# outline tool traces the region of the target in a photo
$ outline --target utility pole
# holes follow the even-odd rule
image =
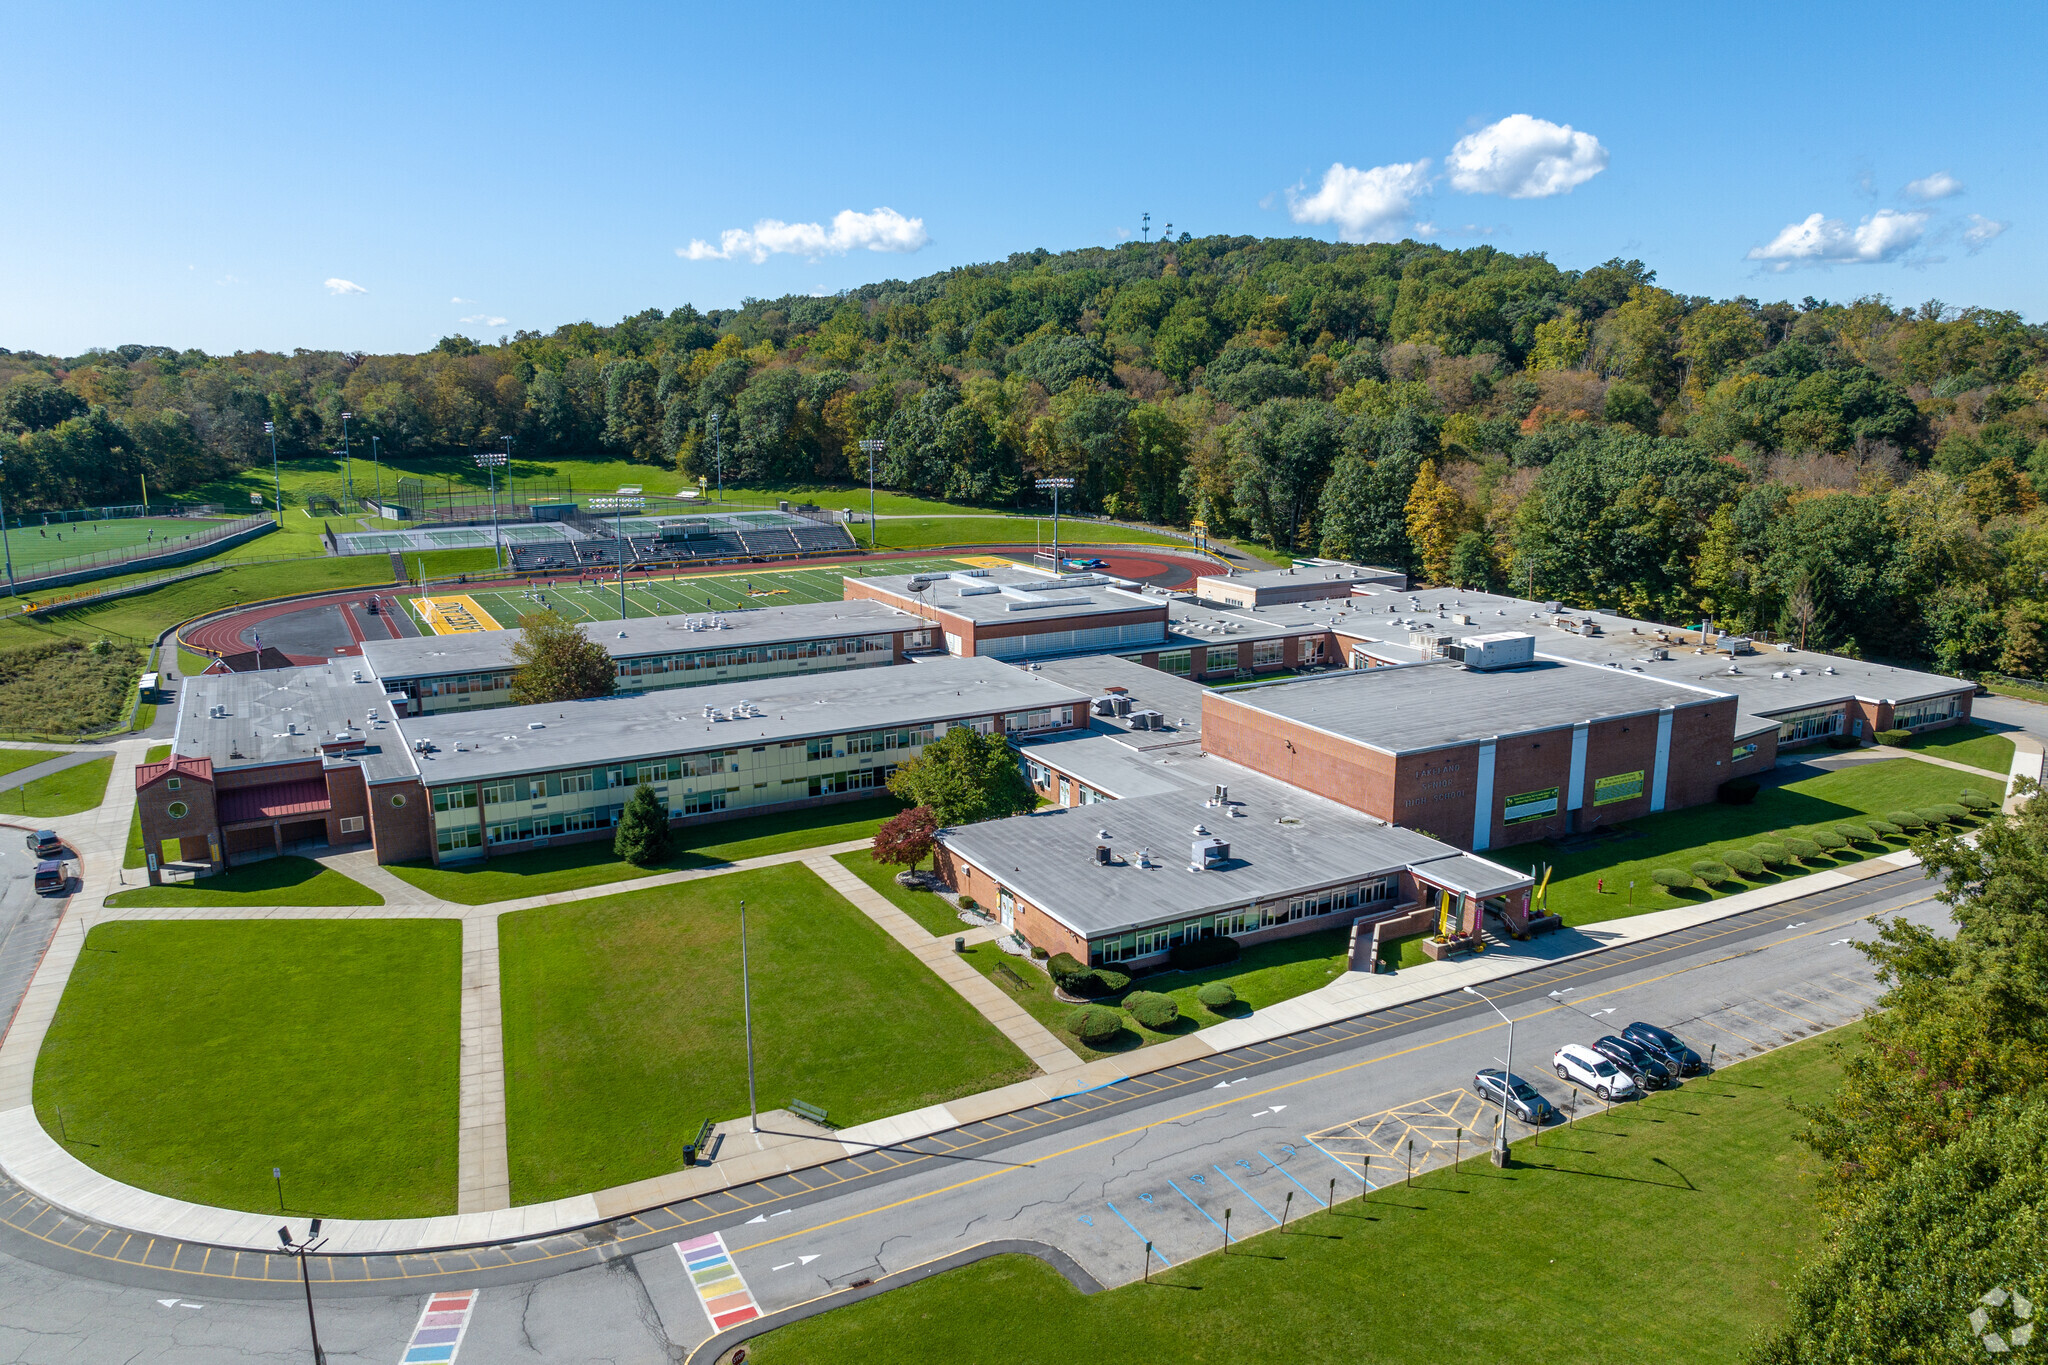
[[[353,414],[345,411],[341,415],[343,442],[343,451],[348,495],[353,500],[352,466],[349,455],[348,424]]]
[[[876,545],[875,530],[875,456],[886,449],[886,440],[877,438],[867,438],[859,441],[859,448],[867,454],[870,489],[870,547],[872,552]]]
[[[720,422],[720,414],[714,410],[709,416],[708,420],[714,443],[715,470],[717,478],[718,500],[722,504],[723,500],[722,483],[722,440]]]
[[[1059,495],[1062,490],[1071,490],[1075,485],[1075,480],[1070,477],[1055,477],[1036,479],[1036,487],[1041,491],[1050,491],[1053,499],[1053,556],[1055,573],[1059,572],[1061,565],[1059,545]]]
[[[283,524],[282,516],[281,483],[279,474],[274,422],[268,421],[263,423],[265,432],[269,438],[273,460],[274,494],[278,524],[281,529]]]
[[[378,516],[382,518],[381,488],[380,438],[374,433],[372,438],[373,450],[373,500],[376,506]]]
[[[10,597],[18,595],[11,559],[11,546],[7,543],[6,532],[6,521],[4,509],[4,495],[0,495],[0,555],[4,555]],[[0,455],[0,470],[4,470],[4,455]]]
[[[473,452],[473,458],[478,466],[486,468],[488,473],[492,511],[492,536],[495,567],[502,569],[503,565],[499,536],[498,506],[495,493],[495,468],[508,462],[508,454],[501,452]]]
[[[758,1108],[756,1096],[755,1067],[751,1019],[750,981],[748,967],[746,923],[746,901],[740,899],[740,939],[742,954],[743,1007],[747,1058],[751,1131],[757,1134],[761,1131],[758,1124]]]

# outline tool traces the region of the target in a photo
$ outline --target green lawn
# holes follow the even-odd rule
[[[1020,544],[1043,543],[1049,550],[1052,539],[1052,517],[968,516],[883,518],[875,527],[879,549],[905,550],[959,545]],[[1187,544],[1150,532],[1096,522],[1062,519],[1060,530],[1062,546],[1105,543],[1162,545],[1188,549]],[[852,528],[863,546],[867,543],[865,526]]]
[[[39,1121],[80,1160],[115,1179],[173,1197],[243,1210],[275,1210],[272,1167],[284,1169],[284,1202],[293,1213],[356,1218],[453,1214],[456,1204],[461,929],[453,920],[118,921],[94,927],[66,988],[37,1062],[34,1095]]]
[[[1077,1360],[1344,1362],[1348,1365],[1469,1365],[1566,1360],[1582,1365],[1723,1362],[1785,1314],[1784,1284],[1821,1243],[1824,1222],[1811,1196],[1818,1162],[1793,1139],[1801,1120],[1791,1106],[1825,1092],[1838,1073],[1824,1041],[1803,1042],[1545,1136],[1541,1148],[1517,1143],[1515,1167],[1496,1172],[1483,1157],[1296,1219],[1285,1232],[1268,1232],[1123,1287],[1084,1297],[1041,1261],[1008,1256],[957,1269],[780,1329],[750,1342],[750,1360],[765,1365],[861,1360],[958,1365],[1054,1365]],[[1093,1233],[1068,1227],[1078,1238],[1129,1236],[1101,1207],[1092,1183],[1074,1198],[1075,1212],[1095,1215]]]
[[[515,1203],[535,1203],[679,1169],[682,1148],[705,1119],[742,1119],[747,1111],[747,1076],[742,1029],[737,902],[746,901],[759,1098],[762,1108],[781,1108],[798,1099],[827,1109],[836,1124],[856,1124],[1026,1078],[1034,1069],[1014,1046],[898,943],[805,867],[789,864],[617,896],[508,914],[499,919],[511,1174]]]
[[[36,819],[48,819],[77,814],[95,807],[104,799],[112,771],[112,754],[81,763],[0,793],[0,814],[13,814]]]
[[[614,857],[609,839],[499,856],[481,862],[438,869],[424,862],[392,864],[389,871],[440,899],[460,904],[475,905],[581,888],[870,837],[903,807],[893,798],[882,797],[816,808],[712,823],[672,832],[673,856],[663,864],[641,868]]]
[[[1149,1029],[1126,1013],[1124,1031],[1101,1050],[1080,1042],[1064,1026],[1077,1006],[1056,998],[1047,973],[1002,952],[993,942],[969,947],[964,956],[1078,1054],[1087,1059],[1127,1052],[1286,1000],[1331,983],[1346,970],[1349,926],[1245,948],[1238,961],[1196,971],[1159,973],[1134,978],[1130,990],[1166,993],[1176,998],[1181,1017],[1165,1031]],[[1228,982],[1238,994],[1239,1004],[1218,1015],[1195,999],[1200,988],[1214,981]],[[1122,994],[1093,1002],[1120,1007]],[[998,969],[1005,965],[1022,981],[1013,981]]]
[[[837,861],[874,890],[909,915],[935,937],[944,937],[964,932],[968,927],[960,919],[952,903],[929,891],[904,887],[895,882],[895,875],[903,866],[877,862],[868,851],[859,850],[835,855]]]
[[[145,851],[143,847],[138,803],[132,809],[126,850],[123,864],[124,868],[142,868],[146,866]],[[144,763],[161,762],[170,756],[173,745],[166,743],[151,746],[144,757]]]
[[[1711,897],[1702,887],[1677,895],[1654,884],[1650,873],[1659,868],[1689,869],[1691,864],[1780,835],[1878,815],[1890,810],[1953,802],[1965,787],[1998,796],[1997,783],[1908,758],[1864,763],[1762,791],[1747,807],[1713,804],[1654,815],[1614,827],[1633,836],[1566,854],[1547,844],[1514,846],[1487,855],[1511,866],[1528,866],[1540,859],[1555,866],[1548,894],[1549,908],[1574,925],[1698,903]],[[1855,845],[1802,866],[1789,863],[1776,878],[1767,871],[1754,881],[1729,881],[1714,895],[1737,892],[1805,873],[1854,863],[1905,846],[1903,837],[1880,845]],[[1604,876],[1604,895],[1595,885]],[[1629,882],[1636,882],[1631,905]]]
[[[0,748],[0,777],[49,760],[64,757],[66,751],[57,750]]]
[[[107,897],[107,905],[121,907],[212,907],[250,905],[319,906],[378,906],[386,903],[380,894],[345,875],[304,857],[289,856],[272,858],[191,881],[119,892]]]
[[[1903,746],[1954,762],[1962,763],[2004,775],[2010,772],[2014,749],[2012,739],[1977,722],[1966,723],[1916,735]]]

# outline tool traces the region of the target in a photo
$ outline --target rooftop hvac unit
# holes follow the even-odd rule
[[[1131,711],[1127,718],[1132,729],[1157,730],[1163,728],[1163,715],[1155,710],[1142,709]]]
[[[1100,716],[1108,716],[1114,714],[1113,699],[1109,697],[1094,698],[1092,709],[1094,714]]]
[[[1110,698],[1114,713],[1119,716],[1129,716],[1132,711],[1132,699],[1127,693],[1120,693]]]
[[[1191,847],[1191,866],[1194,870],[1205,871],[1218,868],[1230,860],[1230,844],[1220,837],[1209,836],[1194,840]]]
[[[1106,866],[1111,863],[1111,854],[1109,846],[1098,844],[1095,849],[1094,859],[1097,864]]]
[[[1530,664],[1534,662],[1534,636],[1524,632],[1497,632],[1466,637],[1461,643],[1461,658],[1467,668],[1482,671]]]

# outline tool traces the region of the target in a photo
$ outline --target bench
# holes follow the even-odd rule
[[[793,1114],[825,1127],[832,1127],[825,1109],[799,1101],[792,1101],[788,1107]]]
[[[707,1152],[716,1126],[714,1120],[707,1119],[703,1123],[696,1138],[685,1146],[683,1163],[686,1168],[696,1165],[700,1156]]]

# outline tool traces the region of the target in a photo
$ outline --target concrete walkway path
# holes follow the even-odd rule
[[[505,1209],[511,1206],[497,918],[472,917],[462,920],[462,977],[458,1136],[458,1215]]]
[[[1974,776],[1998,779],[2003,778],[2002,774],[1934,755],[1930,753],[1883,745],[1874,745],[1860,752],[1864,754],[1884,758],[1908,758],[1965,773]],[[2016,758],[2019,749],[2016,743]]]
[[[106,756],[104,750],[77,750],[63,753],[57,757],[19,769],[0,777],[0,792],[11,791],[33,781]],[[7,810],[5,801],[0,801],[0,816],[7,816],[22,821],[32,821],[37,818]]]

